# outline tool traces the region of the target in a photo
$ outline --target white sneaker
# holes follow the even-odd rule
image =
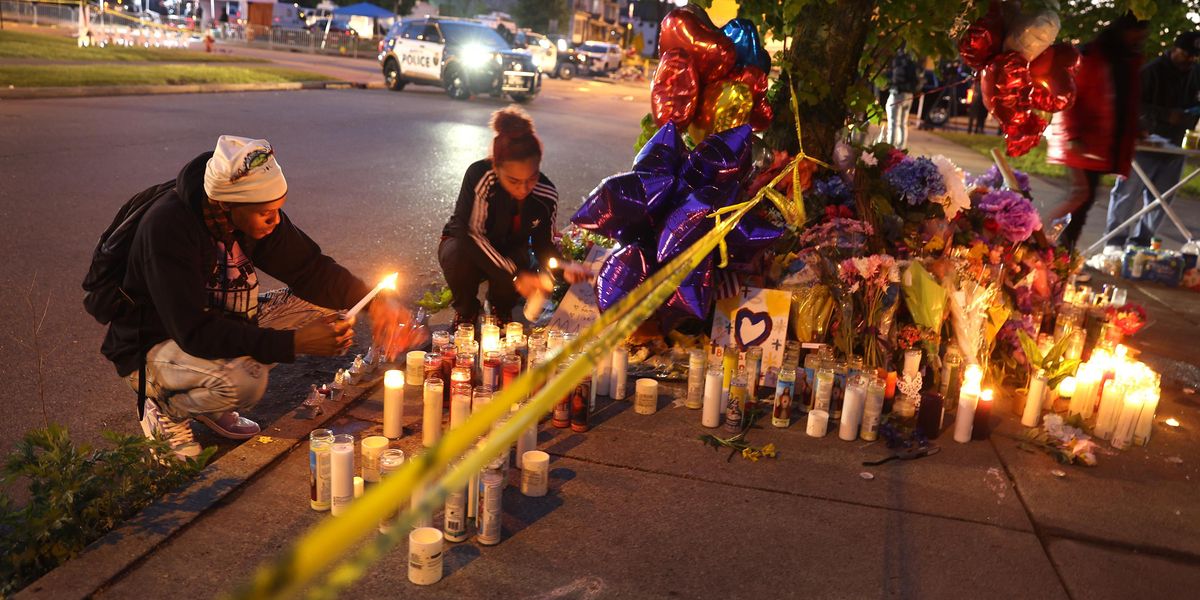
[[[148,438],[160,438],[166,440],[177,457],[184,460],[198,457],[203,449],[195,440],[191,426],[191,419],[176,421],[161,411],[153,399],[147,398],[145,402],[144,415],[141,421],[141,426],[144,433]]]

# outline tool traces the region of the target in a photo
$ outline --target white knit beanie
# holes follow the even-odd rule
[[[275,159],[271,145],[267,140],[246,138],[222,134],[218,140],[213,155],[206,164],[204,188],[209,198],[215,202],[244,203],[259,203],[275,201],[287,193],[287,184],[281,169]]]

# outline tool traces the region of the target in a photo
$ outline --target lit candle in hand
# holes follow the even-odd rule
[[[396,284],[398,277],[398,272],[389,275],[379,282],[379,284],[344,315],[344,319],[352,319],[380,292],[384,289],[396,289]]]

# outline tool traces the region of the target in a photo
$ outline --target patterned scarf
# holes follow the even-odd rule
[[[235,236],[235,230],[230,219],[229,212],[213,202],[205,202],[203,206],[203,219],[223,260],[214,267],[206,285],[208,308],[221,311],[228,316],[256,324],[258,313],[258,281],[253,265],[242,249]]]

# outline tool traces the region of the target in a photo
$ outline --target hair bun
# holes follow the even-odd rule
[[[511,106],[506,108],[498,110],[492,114],[490,125],[498,136],[508,138],[516,138],[534,135],[533,122],[527,113],[519,107]]]

